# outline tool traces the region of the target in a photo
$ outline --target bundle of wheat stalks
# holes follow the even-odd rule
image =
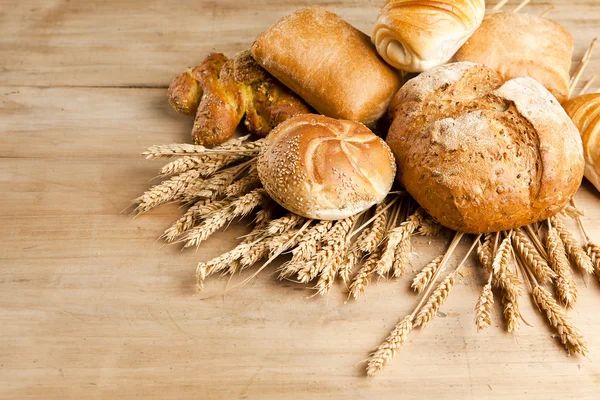
[[[352,298],[359,298],[374,277],[398,278],[404,275],[410,257],[412,235],[436,235],[443,229],[404,192],[393,192],[380,204],[360,214],[337,221],[310,220],[286,211],[271,200],[262,187],[256,171],[256,157],[264,141],[240,137],[210,149],[198,145],[178,144],[151,147],[143,154],[148,158],[175,158],[161,169],[161,174],[172,176],[137,198],[135,213],[142,213],[167,202],[180,202],[190,207],[161,237],[168,242],[184,243],[184,247],[198,246],[210,236],[237,218],[254,215],[253,230],[233,249],[209,261],[199,263],[196,272],[198,288],[202,289],[205,280],[212,274],[233,274],[255,265],[259,260],[268,259],[253,276],[284,251],[291,253],[291,259],[280,267],[279,278],[314,284],[317,294],[327,294],[338,277],[345,283]],[[572,265],[583,273],[600,275],[600,247],[591,242],[582,222],[582,211],[571,204],[561,213],[576,220],[587,241],[582,247],[557,216],[545,221],[514,230],[480,235],[474,238],[471,249],[459,265],[439,280],[452,254],[464,234],[456,233],[446,252],[431,261],[412,279],[411,288],[422,296],[414,311],[402,320],[368,360],[367,373],[373,375],[389,362],[414,327],[424,328],[434,317],[447,298],[470,254],[475,248],[481,265],[489,275],[475,308],[477,330],[482,330],[491,325],[491,315],[495,289],[501,300],[508,331],[515,332],[520,324],[519,300],[525,286],[538,306],[545,315],[569,353],[587,354],[587,345],[564,311],[574,306],[577,299],[577,289],[572,270]],[[549,290],[553,286],[558,302]]]

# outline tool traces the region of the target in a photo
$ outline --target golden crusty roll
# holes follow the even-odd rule
[[[344,218],[358,213],[382,201],[388,193],[393,183],[396,169],[394,158],[387,144],[361,123],[344,120],[339,120],[319,115],[300,115],[287,120],[279,125],[269,134],[258,158],[257,166],[260,179],[264,187],[270,196],[287,210],[308,218],[331,220]]]
[[[172,81],[168,91],[169,102],[175,110],[184,115],[196,115],[192,135],[195,143],[203,145],[216,145],[224,142],[233,136],[242,119],[250,132],[260,136],[266,136],[276,125],[290,117],[311,112],[306,104],[255,62],[248,50],[238,53],[233,60],[220,53],[211,53],[199,66],[187,70]]]
[[[573,40],[568,31],[561,25],[553,21],[536,16],[521,13],[503,12],[498,12],[487,15],[480,26],[461,48],[454,57],[454,61],[468,61],[487,65],[501,74],[504,80],[525,76],[530,76],[542,84],[562,103],[568,98],[571,61],[573,50]]]
[[[582,138],[585,163],[585,176],[600,192],[600,93],[594,93],[575,97],[562,104],[564,108],[579,130]]]
[[[515,78],[504,83],[498,73],[483,65],[463,62],[436,67],[409,81],[395,96],[391,109],[393,122],[388,134],[387,141],[397,159],[400,181],[419,204],[442,225],[458,231],[473,233],[507,230],[548,218],[561,210],[577,190],[583,177],[584,163],[581,139],[572,121],[557,101],[541,84],[529,77]]]
[[[251,47],[252,55],[259,64],[318,111],[326,116],[371,124],[380,118],[385,112],[392,97],[401,85],[401,77],[379,57],[368,36],[354,28],[335,14],[320,7],[309,7],[297,11],[283,18],[272,27],[260,35]]]
[[[445,63],[450,59],[481,23],[485,12],[485,0],[389,0],[383,7],[376,21],[372,34],[372,39],[380,55],[391,65],[404,71],[413,72],[421,72]]]

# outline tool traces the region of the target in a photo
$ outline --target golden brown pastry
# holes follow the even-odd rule
[[[335,14],[320,7],[311,7],[299,10],[283,18],[272,27],[258,37],[251,49],[252,54],[259,64],[318,111],[326,116],[362,122],[368,124],[373,123],[384,114],[391,98],[401,85],[401,77],[379,57],[368,36],[354,28]]]
[[[561,210],[577,190],[583,176],[584,164],[581,140],[576,127],[557,101],[540,83],[528,77],[515,78],[504,83],[495,71],[482,65],[463,62],[436,67],[409,81],[395,96],[390,110],[394,118],[387,140],[397,160],[400,181],[419,204],[442,225],[461,232],[478,233],[511,229],[550,217]]]
[[[404,71],[413,72],[421,72],[433,67],[446,63],[450,59],[481,23],[485,12],[485,0],[389,0],[383,7],[378,17],[372,32],[372,39],[380,55],[391,65]]]
[[[298,98],[257,64],[248,51],[240,52],[234,59],[229,59],[221,53],[212,53],[198,66],[185,72],[174,79],[169,88],[169,101],[175,110],[185,115],[196,115],[192,133],[195,143],[203,145],[215,145],[225,142],[234,135],[237,127],[245,116],[245,124],[249,131],[260,136],[265,136],[278,124],[288,118],[299,114],[310,113],[310,109]]]
[[[539,17],[522,13],[500,12],[487,15],[481,25],[456,54],[454,60],[480,63],[488,66],[499,72],[505,80],[523,76],[529,76],[535,79],[543,85],[562,103],[568,98],[571,61],[573,50],[573,40],[568,31],[561,25],[553,21]]]
[[[594,93],[576,97],[565,102],[563,106],[567,113],[571,118],[581,133],[585,162],[585,176],[600,192],[600,93]]]
[[[257,163],[260,180],[270,196],[287,210],[309,218],[332,220],[344,218],[358,213],[382,201],[388,193],[393,183],[396,169],[394,158],[389,148],[383,140],[374,134],[364,125],[353,121],[339,120],[319,115],[300,115],[287,120],[276,127],[266,139],[266,143],[261,150]]]

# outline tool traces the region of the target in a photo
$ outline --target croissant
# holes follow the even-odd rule
[[[594,93],[576,97],[564,103],[563,106],[567,113],[571,118],[581,133],[583,145],[585,162],[585,176],[600,192],[600,93]]]
[[[191,135],[195,143],[203,145],[215,145],[225,142],[233,136],[241,120],[245,117],[244,124],[249,131],[260,136],[265,136],[276,126],[290,117],[311,112],[307,105],[256,63],[248,51],[242,51],[233,60],[220,53],[210,53],[199,66],[187,70],[172,81],[168,91],[169,102],[176,111],[185,115],[196,115]]]
[[[390,0],[383,7],[376,21],[372,34],[372,40],[381,56],[391,65],[401,70],[409,72],[421,72],[433,67],[446,63],[477,28],[483,19],[485,11],[485,0]]]

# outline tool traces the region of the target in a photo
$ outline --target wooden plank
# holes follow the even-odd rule
[[[399,282],[375,282],[361,301],[349,301],[341,284],[327,297],[313,298],[311,288],[274,279],[271,267],[245,287],[222,296],[227,279],[211,279],[202,293],[195,292],[193,272],[196,263],[225,251],[245,229],[238,226],[211,239],[197,252],[156,245],[155,238],[171,223],[179,211],[172,205],[133,220],[120,212],[146,187],[160,165],[137,156],[146,145],[187,138],[190,120],[169,113],[162,89],[132,89],[3,87],[0,116],[2,147],[0,162],[0,320],[0,398],[131,398],[200,397],[208,399],[237,398],[279,399],[283,397],[344,398],[396,398],[399,392],[406,398],[503,398],[507,396],[540,399],[567,392],[582,398],[595,396],[600,367],[582,358],[566,356],[541,317],[523,297],[524,314],[534,328],[524,327],[516,337],[505,333],[499,307],[495,311],[495,324],[486,333],[476,334],[472,311],[483,277],[478,269],[471,267],[459,281],[439,319],[423,332],[416,332],[391,366],[375,379],[364,378],[362,362],[399,319],[415,305],[416,297],[408,292],[409,277],[441,251],[448,238],[415,240],[416,251],[409,274]],[[572,317],[589,340],[592,354],[600,353],[600,320],[594,316],[600,288],[590,280]],[[600,239],[599,196],[586,184],[577,197],[588,212],[586,220],[596,239]],[[454,259],[454,264],[466,249],[466,242]]]
[[[194,65],[203,59],[208,52],[217,51],[232,55],[249,47],[257,35],[273,24],[282,16],[300,7],[310,5],[323,5],[337,12],[360,29],[369,34],[382,2],[378,0],[322,0],[291,2],[276,0],[261,0],[251,1],[229,0],[128,1],[110,0],[99,2],[56,0],[45,1],[27,0],[15,1],[3,0],[9,6],[0,9],[0,46],[2,53],[0,60],[0,85],[71,86],[155,86],[164,87],[187,66]],[[557,0],[550,2],[533,2],[521,11],[539,15],[552,4],[557,8],[548,16],[562,22],[573,35],[577,46],[573,61],[578,62],[589,41],[598,34],[600,2],[587,0]],[[600,73],[600,53],[592,58],[590,70]],[[504,8],[511,11],[519,1],[513,0]]]

